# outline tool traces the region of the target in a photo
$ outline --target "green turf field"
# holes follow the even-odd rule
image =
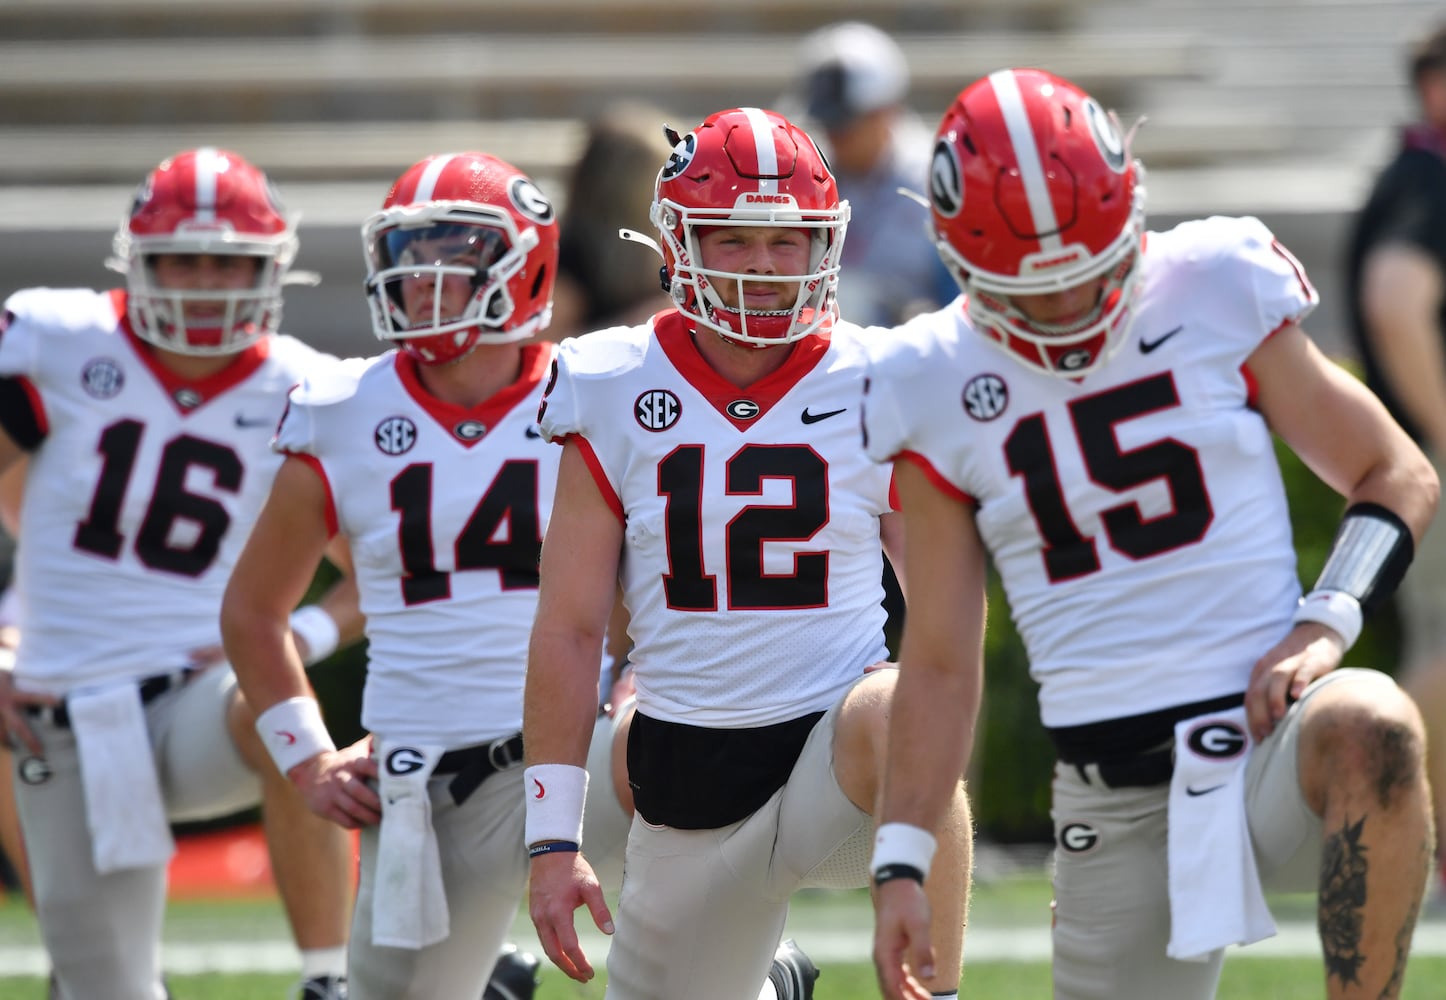
[[[1227,963],[1218,996],[1232,1000],[1319,1000],[1324,994],[1318,966],[1312,959],[1241,960]],[[961,996],[1015,1000],[1031,1000],[1050,997],[1048,968],[1042,963],[981,962],[968,967]],[[289,975],[246,973],[171,977],[170,985],[177,1000],[284,1000],[295,978]],[[817,986],[816,1000],[878,1000],[871,965],[859,964],[828,964]],[[1430,958],[1414,961],[1402,1000],[1439,1000],[1446,975],[1446,959]],[[545,973],[536,1000],[602,1000],[601,981],[583,987],[550,970]],[[40,978],[0,978],[0,1000],[44,1000],[44,983]]]
[[[177,1000],[284,1000],[294,980],[294,953],[287,944],[285,924],[274,900],[241,902],[176,902],[168,914],[165,941],[189,962],[264,970],[194,973],[189,967],[172,972],[170,984]],[[825,954],[816,1000],[873,1000],[878,996],[868,958],[867,936],[870,914],[866,894],[804,893],[793,908],[788,931],[809,951]],[[1004,879],[977,886],[971,917],[976,942],[1014,938],[1042,943],[1048,924],[1049,885],[1042,877]],[[1318,1000],[1325,994],[1318,962],[1312,955],[1260,958],[1241,953],[1228,958],[1219,997],[1238,1000]],[[1048,964],[1043,958],[1001,959],[967,961],[962,996],[1030,1000],[1044,1000],[1050,996]],[[0,905],[0,1000],[44,1000],[44,984],[40,975],[10,975],[19,968],[18,956],[33,964],[38,937],[28,911],[13,898]],[[1402,1000],[1439,1000],[1446,992],[1446,956],[1438,946],[1413,959]],[[585,986],[573,983],[547,966],[537,1000],[601,1000],[602,980]],[[1276,915],[1284,920],[1310,921],[1311,905],[1305,897],[1274,899]],[[587,941],[595,966],[602,968],[604,954],[600,938]],[[1446,927],[1438,917],[1426,928],[1437,938]],[[519,941],[528,932],[525,916],[516,924]]]

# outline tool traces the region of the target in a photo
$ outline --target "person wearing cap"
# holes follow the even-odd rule
[[[898,189],[927,190],[929,135],[908,107],[909,73],[903,52],[891,37],[874,26],[858,21],[825,26],[802,41],[803,70],[787,103],[801,105],[803,114],[818,126],[812,133],[823,136],[842,196],[854,207],[842,264],[850,279],[841,285],[839,301],[842,316],[862,325],[891,325],[949,302],[957,293],[944,267],[919,234],[926,220],[925,208],[900,195]]]

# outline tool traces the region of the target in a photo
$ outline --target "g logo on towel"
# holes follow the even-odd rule
[[[1218,720],[1213,720],[1204,723],[1191,731],[1187,737],[1187,745],[1196,755],[1210,759],[1223,760],[1237,756],[1244,751],[1248,743],[1245,733],[1236,725]]]
[[[413,773],[425,766],[425,757],[416,749],[404,746],[395,748],[387,755],[385,763],[388,773],[395,775],[403,775]]]

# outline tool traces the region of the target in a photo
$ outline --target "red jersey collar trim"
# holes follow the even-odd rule
[[[408,353],[399,350],[394,353],[394,366],[403,387],[416,403],[424,410],[455,440],[468,448],[487,436],[486,432],[474,438],[466,438],[456,434],[456,427],[470,421],[480,423],[488,432],[518,405],[529,397],[534,389],[549,374],[552,358],[552,345],[549,341],[523,345],[520,373],[517,379],[474,407],[466,407],[441,400],[430,394],[421,381],[418,361]]]
[[[195,412],[202,406],[249,378],[269,358],[270,338],[265,337],[234,355],[226,367],[200,380],[190,381],[167,367],[158,354],[158,348],[141,339],[133,330],[128,318],[127,295],[125,289],[114,289],[109,293],[116,313],[118,328],[138,358],[161,386],[177,410],[184,415]],[[189,398],[194,401],[187,404],[181,400]]]
[[[668,359],[689,384],[696,390],[726,419],[741,431],[754,425],[805,376],[817,366],[830,346],[830,330],[826,329],[794,343],[792,352],[779,369],[745,389],[738,388],[713,369],[703,357],[693,339],[694,328],[680,312],[672,311],[653,318],[654,336]],[[758,407],[756,415],[741,421],[728,412],[728,405],[741,400],[749,400]]]

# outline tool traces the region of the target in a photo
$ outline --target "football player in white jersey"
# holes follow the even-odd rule
[[[549,515],[559,459],[535,424],[555,345],[534,339],[549,323],[559,247],[553,204],[527,176],[494,156],[469,152],[428,157],[402,173],[363,230],[373,331],[396,350],[305,381],[295,389],[273,446],[285,457],[272,492],[231,581],[221,613],[227,646],[243,688],[261,711],[257,725],[282,770],[296,780],[316,814],[361,832],[361,881],[353,918],[349,974],[351,998],[477,997],[522,1000],[532,995],[535,959],[511,980],[488,974],[515,916],[528,868],[523,843],[521,715],[527,637],[536,604],[539,548]],[[369,645],[362,723],[371,736],[347,749],[331,746],[300,663],[286,646],[287,604],[304,591],[331,536],[339,534],[351,544]],[[614,721],[604,716],[596,725],[602,772],[594,817],[620,847],[627,825],[608,773]]]
[[[0,732],[15,749],[18,807],[29,854],[40,926],[62,996],[151,999],[163,996],[158,945],[165,899],[166,864],[174,849],[168,822],[225,815],[262,802],[276,877],[303,957],[304,997],[344,997],[345,911],[352,891],[346,835],[311,816],[299,795],[271,765],[231,671],[220,663],[218,611],[226,579],[280,461],[267,447],[291,385],[329,358],[276,331],[296,243],[294,226],[262,172],[232,152],[200,147],[165,160],[143,183],[117,235],[115,265],[126,273],[126,288],[112,291],[29,289],[8,298],[0,343],[0,468],[10,468],[28,452],[17,567],[21,636],[14,676],[0,678]],[[311,654],[361,628],[312,606]]]
[[[773,111],[745,108],[719,112],[682,137],[658,176],[652,214],[676,307],[642,326],[597,332],[562,344],[540,417],[544,436],[564,444],[553,520],[543,548],[539,610],[531,641],[524,715],[532,917],[547,955],[572,978],[586,982],[594,970],[577,943],[575,910],[584,904],[603,931],[615,927],[582,846],[585,769],[599,646],[619,577],[629,613],[637,704],[628,746],[628,773],[637,811],[629,836],[618,918],[607,961],[609,998],[735,1000],[766,974],[794,890],[811,885],[864,887],[894,670],[866,670],[884,659],[881,524],[890,519],[890,474],[867,461],[856,440],[863,357],[859,329],[839,321],[833,301],[848,214],[827,165],[808,135]],[[939,962],[924,974],[937,996],[957,995],[969,864],[969,821],[960,772],[955,773],[931,888]]]
[[[884,818],[925,832],[942,818],[951,776],[966,762],[980,694],[985,554],[996,564],[1040,690],[1041,715],[1057,751],[1052,804],[1056,831],[1054,995],[1064,1000],[1214,997],[1224,947],[1275,933],[1261,886],[1316,890],[1328,997],[1397,997],[1431,852],[1421,719],[1414,705],[1384,673],[1339,668],[1367,613],[1395,588],[1438,504],[1438,481],[1424,457],[1365,387],[1323,356],[1298,325],[1318,299],[1297,262],[1257,219],[1216,217],[1145,233],[1143,174],[1113,116],[1071,83],[1037,69],[1001,70],[963,89],[937,129],[930,193],[934,241],[965,293],[949,307],[901,326],[871,359],[863,420],[869,455],[893,464],[905,514],[909,604],[885,781]],[[1323,574],[1302,600],[1273,431],[1348,503]],[[928,901],[912,877],[889,880],[877,892],[876,962],[886,997],[908,996],[903,967],[928,953]],[[918,866],[907,851],[879,849],[875,867]]]

